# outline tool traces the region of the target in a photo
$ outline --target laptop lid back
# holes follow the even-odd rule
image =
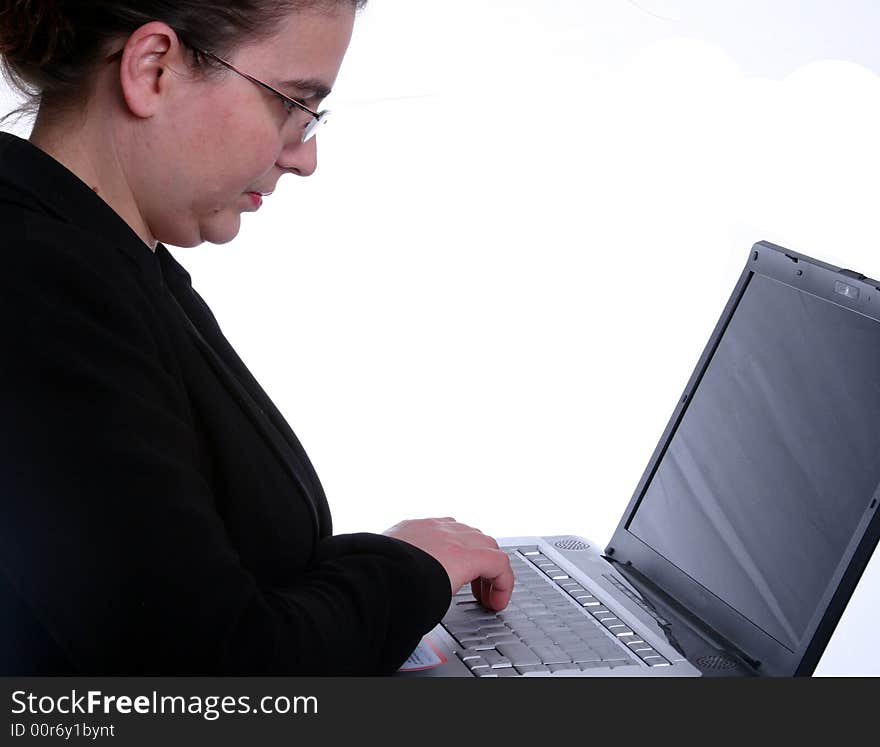
[[[762,241],[754,246],[745,268],[605,553],[616,561],[629,564],[756,663],[756,672],[769,675],[811,674],[880,536],[880,283]]]

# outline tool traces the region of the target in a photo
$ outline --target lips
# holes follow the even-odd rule
[[[254,207],[259,208],[262,203],[262,194],[258,192],[247,192],[248,197],[250,198]]]

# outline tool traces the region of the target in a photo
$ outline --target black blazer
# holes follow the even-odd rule
[[[102,199],[65,167],[24,139],[0,132],[0,586],[0,675],[320,674],[380,674],[394,671],[449,608],[450,578],[437,560],[409,543],[377,534],[331,535],[331,516],[320,482],[294,433],[226,340],[208,306],[192,288],[189,275],[160,242],[154,254]]]

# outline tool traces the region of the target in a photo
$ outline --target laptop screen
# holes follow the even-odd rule
[[[754,274],[627,528],[630,532],[792,652],[798,648],[880,479],[880,322],[762,275]]]

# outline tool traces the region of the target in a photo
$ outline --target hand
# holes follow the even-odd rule
[[[514,578],[507,553],[499,549],[496,541],[473,527],[460,523],[451,517],[404,520],[385,531],[384,535],[408,542],[431,555],[440,562],[448,574],[453,595],[465,583],[470,582],[474,597],[489,609],[500,610],[506,607],[510,599],[514,584]]]

